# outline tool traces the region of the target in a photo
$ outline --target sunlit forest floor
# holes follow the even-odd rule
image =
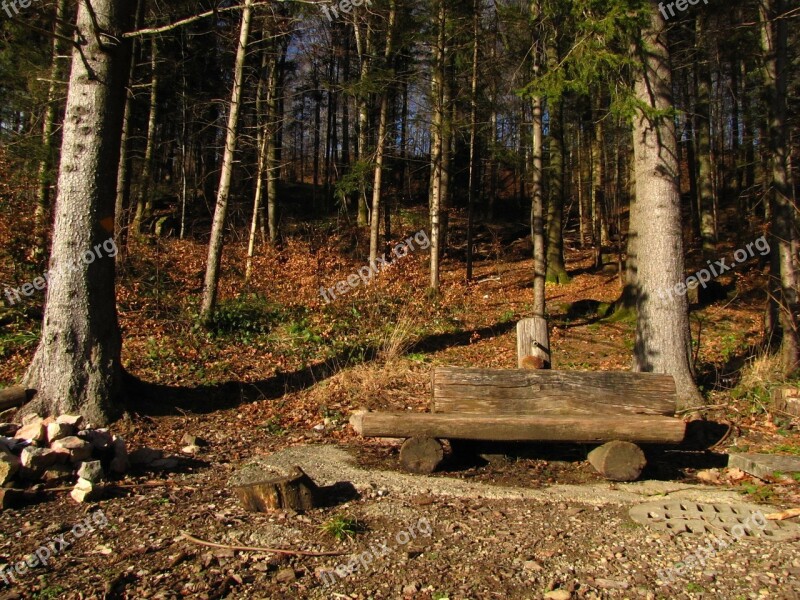
[[[251,283],[245,284],[245,241],[231,238],[225,251],[218,317],[210,332],[195,325],[207,247],[198,241],[150,238],[129,244],[119,272],[118,303],[124,342],[123,363],[131,376],[128,414],[111,428],[135,447],[147,445],[179,455],[184,432],[203,436],[211,446],[178,473],[133,473],[124,480],[135,487],[100,504],[114,526],[114,534],[82,543],[27,583],[18,597],[199,598],[332,597],[313,575],[325,559],[285,559],[189,548],[180,539],[181,529],[217,542],[237,536],[251,544],[258,534],[294,532],[286,544],[328,550],[332,543],[319,530],[334,514],[323,508],[298,517],[244,514],[225,482],[242,460],[295,446],[333,444],[351,451],[363,467],[397,471],[397,445],[356,438],[346,421],[354,409],[425,410],[429,403],[431,367],[438,365],[514,368],[516,361],[515,324],[531,313],[533,268],[525,225],[505,222],[480,227],[474,282],[466,284],[463,257],[463,220],[452,220],[452,253],[445,259],[441,296],[428,294],[427,253],[418,250],[399,260],[374,280],[326,303],[319,294],[364,266],[368,242],[354,227],[293,228],[280,249],[264,247],[255,259]],[[353,598],[411,597],[420,598],[450,598],[534,597],[563,582],[582,580],[574,566],[601,557],[628,546],[633,567],[618,557],[607,564],[621,580],[634,569],[639,590],[654,589],[653,539],[629,527],[620,509],[602,516],[621,523],[613,531],[596,527],[594,513],[560,504],[540,506],[421,498],[411,501],[437,521],[436,551],[403,554],[401,569],[389,557],[378,578],[354,577],[333,587]],[[797,424],[770,409],[769,390],[780,382],[771,360],[759,356],[765,299],[765,276],[755,259],[718,281],[726,291],[715,302],[691,308],[697,371],[709,408],[702,412],[721,425],[711,452],[692,450],[678,462],[656,453],[646,478],[738,491],[743,500],[787,506],[800,503],[797,484],[767,483],[724,469],[723,453],[731,449],[800,454]],[[578,249],[574,234],[568,233],[567,254],[571,283],[546,286],[554,368],[576,370],[627,370],[631,364],[634,319],[601,316],[620,295],[621,282],[613,264],[596,273],[591,249]],[[601,483],[579,447],[480,466],[449,464],[433,477],[539,489],[561,483]],[[0,335],[0,381],[8,385],[21,377],[36,345],[42,298],[35,298],[5,314]],[[56,527],[79,520],[82,510],[64,495],[17,511],[0,512],[0,532],[21,529],[30,551]],[[371,533],[343,545],[348,552],[363,542],[403,528],[409,503],[392,497],[377,514],[380,489],[339,510],[365,521]],[[556,536],[539,549],[535,536],[520,542],[487,545],[499,523],[531,513],[537,522],[560,523],[581,539]],[[707,588],[719,598],[740,597],[738,591],[762,586],[721,556],[716,583],[689,584],[669,597],[693,597]],[[404,239],[424,228],[424,215],[404,211],[395,240]],[[447,519],[482,527],[481,532],[454,542]],[[517,543],[528,544],[538,572],[521,569]],[[449,566],[462,562],[472,573],[457,586]],[[791,565],[791,547],[776,546],[775,564]],[[623,591],[598,589],[596,597],[618,597]],[[729,255],[735,244],[720,247],[720,257]],[[687,267],[696,268],[701,260],[691,255]],[[596,589],[590,577],[578,589]],[[485,565],[507,564],[499,573]],[[686,552],[676,546],[673,561]],[[779,583],[792,590],[793,578]],[[287,564],[300,579],[287,576]]]

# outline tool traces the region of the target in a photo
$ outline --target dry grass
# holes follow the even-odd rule
[[[404,310],[399,315],[397,320],[388,330],[381,341],[378,353],[378,360],[388,365],[404,355],[413,345],[416,340],[414,321],[408,310]]]
[[[759,390],[769,389],[784,382],[785,379],[782,372],[781,360],[778,354],[763,353],[756,356],[749,361],[742,370],[740,382],[738,387],[743,393]]]

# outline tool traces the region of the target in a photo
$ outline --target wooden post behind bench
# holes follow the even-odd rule
[[[549,369],[551,365],[551,358],[549,342],[549,332],[547,320],[539,316],[519,320],[517,327],[517,344],[518,368],[542,368]],[[541,359],[541,367],[535,359]],[[534,357],[534,360],[524,360],[529,357]]]

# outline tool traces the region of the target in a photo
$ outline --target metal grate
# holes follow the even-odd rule
[[[745,504],[729,504],[715,503],[703,504],[685,501],[669,501],[636,505],[629,512],[629,516],[638,523],[677,535],[684,534],[728,536],[740,539],[759,539],[781,541],[800,539],[800,525],[783,521],[768,521],[763,517],[776,509]]]

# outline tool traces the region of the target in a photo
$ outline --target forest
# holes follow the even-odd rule
[[[800,6],[792,0],[196,0],[2,0],[0,18],[0,560],[0,597],[412,598],[616,598],[636,590],[649,597],[757,597],[765,587],[788,599],[800,586],[795,540],[769,551],[772,570],[730,561],[720,549],[689,579],[674,578],[692,544],[661,533],[658,561],[618,505],[636,503],[608,480],[671,486],[664,499],[762,505],[771,533],[800,531],[800,255],[800,36]],[[314,500],[263,509],[264,492],[244,476],[253,460]],[[107,517],[85,525],[92,535],[34,565],[14,562],[37,553],[45,538],[88,515]],[[542,533],[520,554],[485,541],[522,526],[526,509],[572,539]],[[370,544],[400,532],[413,541],[379,556]],[[592,524],[598,505],[617,526],[606,543]],[[615,451],[625,443],[624,475],[613,476]],[[331,567],[361,552],[360,569]],[[117,539],[94,530],[112,523]]]

